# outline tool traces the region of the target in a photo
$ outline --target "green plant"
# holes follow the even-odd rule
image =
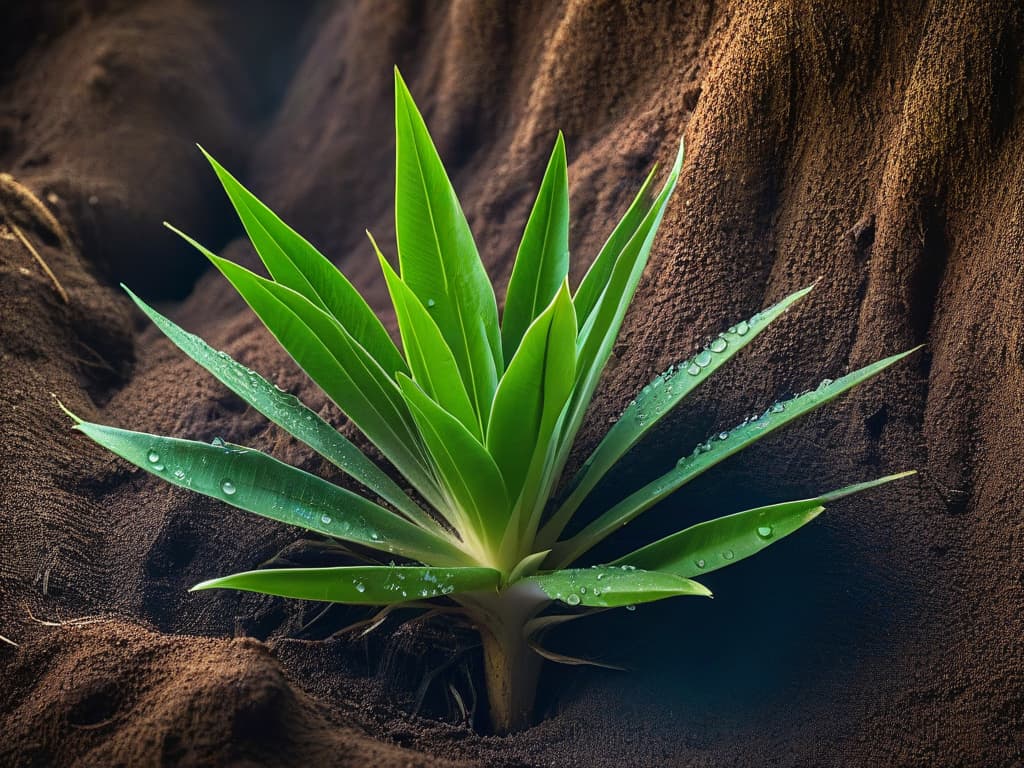
[[[542,657],[567,660],[544,651],[532,640],[538,632],[585,609],[607,609],[677,596],[711,594],[694,577],[737,562],[780,540],[816,517],[828,502],[910,474],[892,475],[813,498],[751,509],[696,525],[598,567],[569,567],[603,539],[721,460],[881,371],[909,353],[894,355],[781,403],[698,446],[670,470],[566,535],[567,526],[598,482],[674,406],[811,289],[806,288],[720,334],[693,358],[655,378],[629,406],[562,492],[555,497],[570,451],[640,277],[681,168],[683,148],[656,196],[653,170],[574,293],[567,282],[569,214],[567,167],[563,139],[559,134],[518,250],[500,327],[495,296],[456,196],[415,104],[396,69],[396,226],[400,273],[396,273],[373,243],[394,305],[403,352],[345,276],[208,156],[270,276],[269,280],[220,257],[183,235],[220,270],[299,365],[393,465],[411,492],[360,452],[350,441],[295,398],[162,316],[133,294],[132,299],[178,347],[266,417],[318,452],[363,488],[358,494],[253,450],[221,441],[209,444],[77,421],[76,428],[118,455],[161,478],[248,511],[371,550],[380,560],[398,558],[407,564],[256,570],[203,582],[193,589],[229,588],[302,599],[376,605],[449,606],[465,614],[481,634],[493,727],[502,733],[528,725]]]

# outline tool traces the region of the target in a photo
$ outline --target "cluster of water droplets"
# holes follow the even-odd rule
[[[688,390],[686,379],[698,376],[715,360],[715,356],[726,352],[731,344],[736,343],[749,333],[753,325],[759,318],[758,314],[749,321],[742,321],[720,334],[690,360],[674,365],[660,374],[644,387],[636,399],[630,402],[627,411],[634,411],[635,421],[641,425],[645,423],[649,409],[661,414],[675,404],[680,396]]]
[[[429,599],[452,594],[455,590],[453,571],[444,571],[424,570],[414,567],[396,566],[392,561],[388,566],[377,569],[384,580],[383,587],[384,592],[397,593],[404,599]],[[353,584],[356,590],[361,593],[365,591],[365,585],[357,579],[353,579]]]

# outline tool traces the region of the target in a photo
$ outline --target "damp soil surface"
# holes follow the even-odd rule
[[[4,3],[0,20],[0,362],[0,637],[0,765],[746,766],[1003,766],[1024,762],[1024,538],[1020,462],[1024,449],[1024,152],[1021,8],[1009,0],[953,2],[479,2],[215,3],[48,0]],[[303,398],[350,435],[343,418],[304,377],[224,283],[159,223],[167,218],[219,252],[251,266],[255,259],[193,142],[200,142],[334,260],[386,317],[385,293],[364,227],[392,253],[392,65],[402,67],[447,163],[500,296],[555,131],[564,130],[571,158],[573,279],[578,279],[653,162],[668,163],[682,133],[689,149],[681,181],[582,434],[577,463],[641,385],[737,320],[817,279],[816,291],[689,400],[595,495],[608,501],[663,471],[697,442],[778,398],[917,343],[923,351],[840,401],[716,468],[637,521],[593,557],[600,560],[704,517],[825,490],[910,467],[916,478],[838,503],[796,537],[708,579],[715,601],[681,599],[576,621],[545,638],[552,648],[629,668],[628,673],[553,666],[546,673],[536,727],[507,739],[482,734],[480,654],[471,632],[430,621],[402,625],[400,615],[366,637],[340,631],[370,614],[247,594],[186,592],[195,582],[272,560],[303,565],[331,561],[321,543],[136,472],[73,431],[50,394],[87,419],[157,433],[244,443],[337,481],[327,465],[242,404],[146,325],[117,285],[123,281],[183,325]]]

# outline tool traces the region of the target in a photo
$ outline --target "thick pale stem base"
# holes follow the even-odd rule
[[[520,582],[497,593],[473,593],[460,595],[456,598],[464,607],[481,635],[491,723],[495,733],[502,735],[525,729],[531,724],[539,677],[543,660],[528,644],[524,631],[526,624],[550,600],[537,587]]]
[[[531,725],[540,671],[543,659],[530,648],[519,632],[495,632],[486,627],[481,627],[486,682],[492,728],[496,734],[503,735],[525,729]]]

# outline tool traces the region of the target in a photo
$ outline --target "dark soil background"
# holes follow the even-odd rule
[[[240,2],[6,2],[0,12],[0,155],[0,195],[0,635],[19,645],[0,644],[0,765],[759,766],[1006,766],[1024,764],[1024,538],[1020,466],[1024,444],[1024,94],[1021,77],[1024,28],[1020,5],[1009,0],[796,2],[444,2],[246,3]],[[925,350],[819,414],[735,457],[629,527],[599,557],[703,518],[916,466],[918,477],[833,506],[818,522],[765,554],[707,578],[716,601],[678,600],[582,620],[549,637],[551,646],[631,667],[631,673],[552,668],[541,696],[543,723],[513,738],[478,736],[461,721],[451,688],[470,705],[481,680],[472,634],[394,622],[364,639],[334,633],[367,613],[240,594],[187,594],[196,580],[252,567],[284,550],[289,563],[322,562],[322,554],[292,531],[145,477],[70,430],[50,392],[87,419],[148,431],[246,443],[333,478],[322,462],[250,410],[148,327],[116,285],[122,280],[182,323],[343,423],[225,284],[159,223],[166,218],[233,259],[254,260],[194,142],[199,141],[335,260],[385,313],[385,293],[363,227],[392,245],[392,64],[407,77],[452,174],[492,277],[503,286],[556,129],[565,130],[571,160],[574,272],[578,278],[654,161],[669,162],[681,132],[689,148],[682,179],[580,443],[586,451],[640,385],[735,321],[821,276],[817,290],[700,393],[599,491],[608,500],[667,467],[703,436],[786,394],[920,342]],[[16,233],[38,250],[67,294],[67,303]],[[28,188],[68,233],[67,241],[21,191]]]

